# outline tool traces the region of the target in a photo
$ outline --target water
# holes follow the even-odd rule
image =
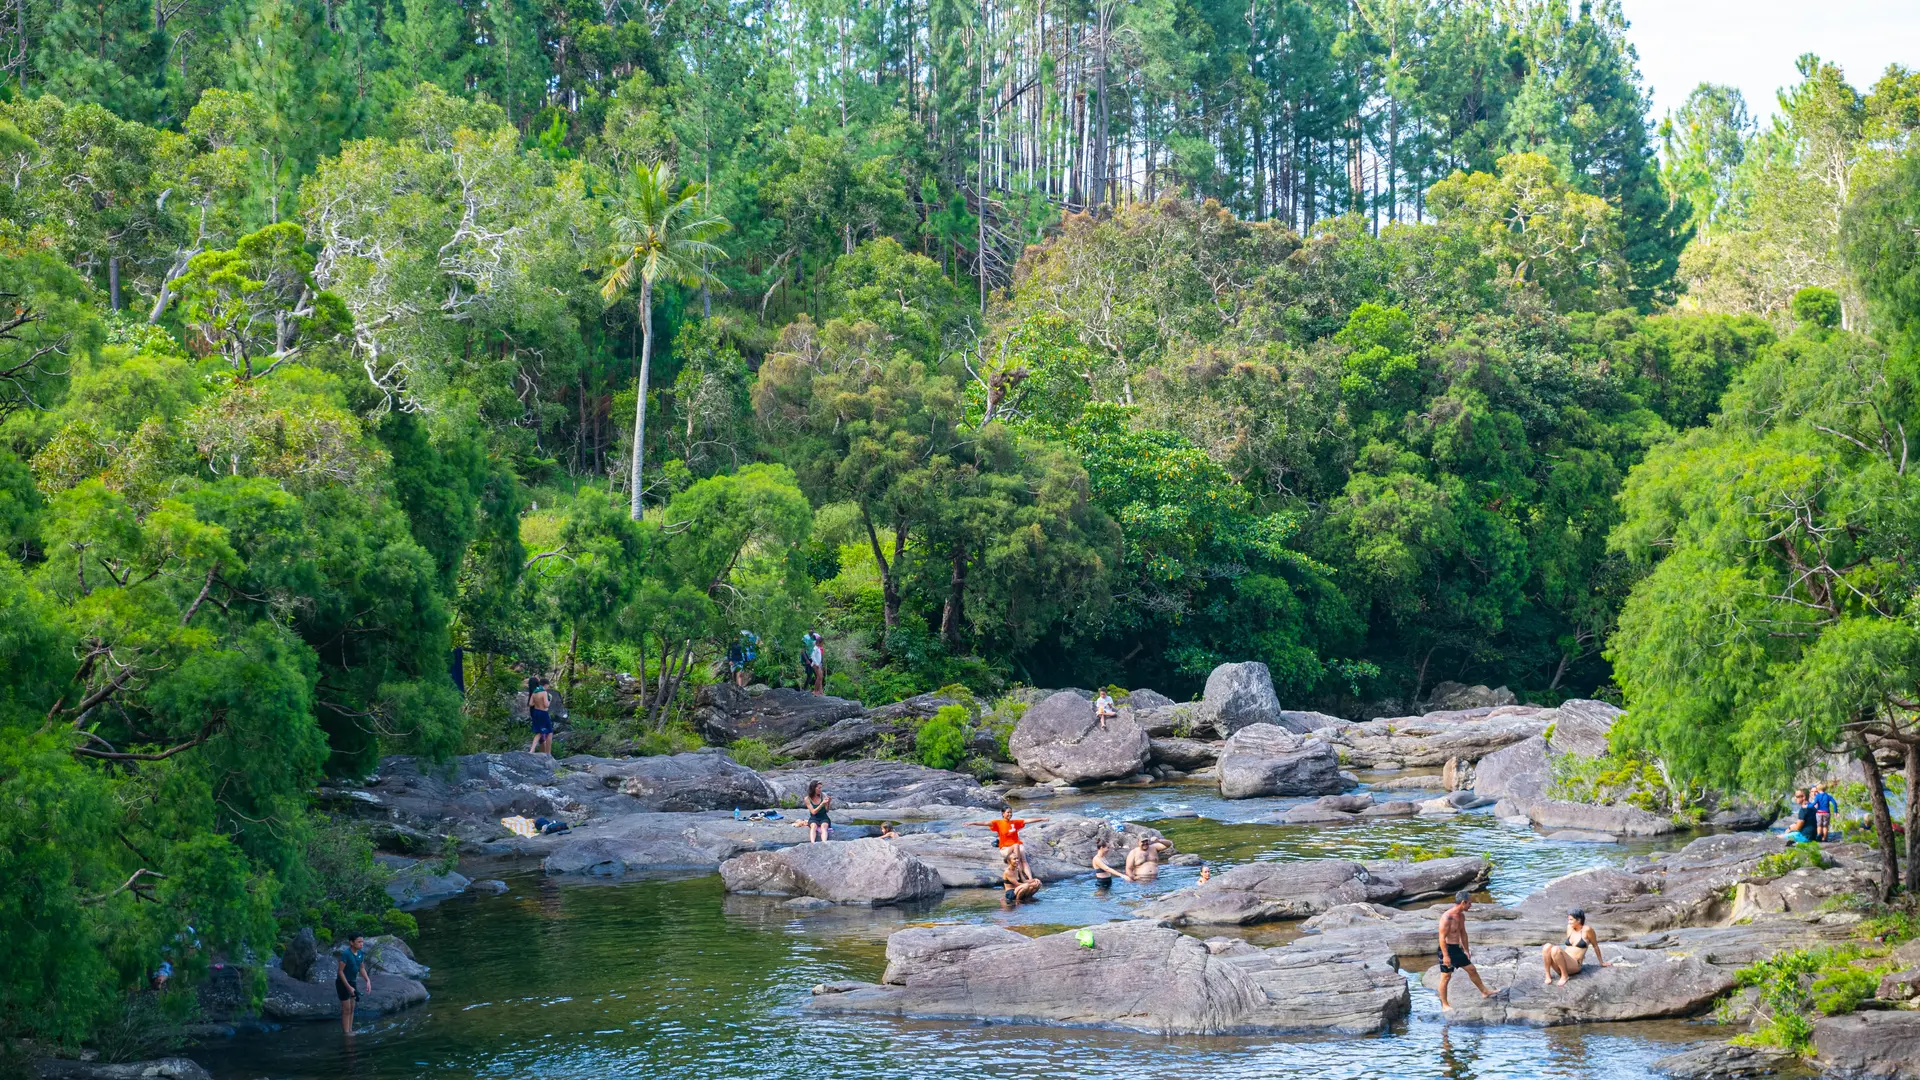
[[[1167,868],[1159,882],[1098,893],[1086,879],[1049,886],[1041,902],[1006,913],[989,890],[958,890],[925,908],[796,912],[766,898],[726,896],[714,875],[596,885],[517,873],[504,897],[466,897],[420,913],[419,960],[434,967],[428,1006],[364,1023],[350,1042],[331,1024],[310,1024],[203,1046],[193,1053],[221,1079],[382,1080],[419,1077],[590,1080],[612,1077],[760,1078],[1085,1077],[1494,1080],[1553,1077],[1637,1080],[1653,1059],[1714,1034],[1709,1027],[1673,1022],[1538,1030],[1455,1028],[1440,1022],[1437,1001],[1414,981],[1414,1017],[1376,1037],[1169,1038],[1033,1027],[803,1016],[798,1009],[814,983],[879,977],[887,933],[911,922],[992,921],[1039,932],[1120,918],[1148,896],[1190,884],[1197,869]],[[1153,824],[1217,865],[1292,857],[1379,857],[1395,841],[1494,856],[1493,896],[1511,901],[1569,870],[1624,859],[1634,848],[1549,842],[1480,813],[1332,828],[1246,824],[1296,800],[1221,801],[1203,788],[1111,792],[1060,800],[1024,812],[1096,813]],[[1252,935],[1265,944],[1292,936],[1283,926]],[[1168,810],[1206,817],[1161,819]]]

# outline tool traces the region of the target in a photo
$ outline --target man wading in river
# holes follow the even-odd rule
[[[1448,989],[1452,975],[1457,970],[1464,969],[1484,998],[1493,995],[1484,985],[1470,957],[1467,932],[1465,926],[1465,914],[1472,906],[1472,895],[1470,891],[1463,890],[1456,895],[1456,903],[1443,914],[1438,924],[1438,933],[1441,976],[1438,987],[1438,996],[1443,1010],[1449,1010]]]

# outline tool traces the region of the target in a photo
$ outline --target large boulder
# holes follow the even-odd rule
[[[598,762],[595,770],[604,785],[618,790],[631,800],[631,810],[683,812],[772,806],[777,802],[777,794],[761,775],[714,748],[690,753]]]
[[[1342,860],[1318,860],[1246,863],[1233,868],[1201,885],[1171,893],[1145,908],[1142,915],[1178,926],[1198,924],[1238,925],[1315,916],[1347,904],[1387,904],[1449,895],[1463,888],[1477,889],[1486,883],[1491,867],[1479,857],[1455,857],[1410,863],[1397,861],[1361,863]]]
[[[1480,760],[1474,770],[1473,790],[1484,797],[1524,803],[1542,798],[1549,773],[1548,744],[1543,736],[1534,735],[1490,754]]]
[[[1133,707],[1136,711],[1169,706],[1176,704],[1173,698],[1154,690],[1142,688],[1129,691],[1123,702]]]
[[[341,1010],[333,985],[338,963],[323,957],[317,966],[326,968],[323,978],[298,980],[276,966],[267,969],[267,994],[262,1004],[262,1011],[266,1016],[283,1021],[338,1020]],[[372,992],[363,989],[355,1007],[355,1019],[389,1014],[427,1001],[430,996],[424,985],[416,980],[382,971],[369,970]]]
[[[1646,837],[1672,833],[1677,827],[1670,817],[1627,805],[1593,805],[1554,799],[1547,794],[1553,759],[1569,752],[1592,756],[1589,751],[1605,751],[1607,735],[1621,711],[1601,701],[1573,700],[1554,710],[1550,742],[1545,731],[1485,756],[1475,768],[1473,790],[1482,797],[1500,800],[1503,816],[1524,816],[1537,826],[1548,829],[1576,830],[1618,837]]]
[[[1184,771],[1190,771],[1217,763],[1220,752],[1220,744],[1195,739],[1172,737],[1156,737],[1150,739],[1150,758],[1154,763],[1165,765]]]
[[[825,729],[805,734],[778,747],[776,752],[784,757],[805,761],[821,761],[856,755],[880,746],[883,740],[891,738],[897,746],[910,746],[917,727],[910,721],[877,720],[869,716],[844,719]]]
[[[1281,708],[1266,664],[1258,662],[1242,662],[1218,665],[1208,676],[1200,710],[1201,721],[1211,724],[1222,738],[1228,737],[1243,728],[1256,723],[1289,727],[1281,718]]]
[[[1690,956],[1620,947],[1603,948],[1611,966],[1603,968],[1591,963],[1564,985],[1543,985],[1539,947],[1475,945],[1474,965],[1494,995],[1483,999],[1467,980],[1455,979],[1450,989],[1450,1020],[1457,1023],[1557,1025],[1689,1016],[1704,1010],[1735,984],[1735,973]],[[1440,973],[1436,964],[1422,976],[1427,986],[1436,988]]]
[[[1514,705],[1518,699],[1505,685],[1493,690],[1484,685],[1467,686],[1456,682],[1442,681],[1433,687],[1428,700],[1421,711],[1425,713],[1486,708]]]
[[[912,953],[932,958],[901,967],[898,984],[820,986],[804,1009],[820,1013],[860,1013],[1120,1029],[1166,1035],[1215,1035],[1302,1031],[1378,1032],[1408,1011],[1406,982],[1384,961],[1352,955],[1286,954],[1286,950],[1262,950],[1230,938],[1205,942],[1147,921],[1106,924],[1028,940],[984,941],[978,927],[944,927],[909,930]],[[939,938],[949,934],[960,940],[953,950],[940,949]],[[1092,939],[1091,947],[1080,944],[1082,933]]]
[[[1826,1075],[1854,1080],[1920,1080],[1920,1013],[1905,1011],[1874,1011],[1824,1018],[1815,1023],[1813,1038],[1816,1063]]]
[[[1203,728],[1201,720],[1201,704],[1189,702],[1154,706],[1146,708],[1132,707],[1132,717],[1137,724],[1152,737],[1189,737],[1197,733],[1211,734]]]
[[[1562,754],[1569,753],[1595,758],[1606,756],[1610,748],[1609,737],[1612,728],[1625,712],[1607,702],[1588,699],[1571,699],[1556,707],[1551,742],[1553,752]]]
[[[1123,709],[1102,728],[1097,722],[1091,702],[1072,691],[1060,691],[1031,706],[1017,724],[1007,743],[1016,763],[1031,776],[1039,780],[1060,779],[1072,784],[1131,776],[1140,772],[1148,762],[1150,748],[1149,735],[1133,720],[1130,709]]]
[[[944,888],[937,872],[893,842],[872,838],[804,844],[774,852],[751,852],[725,862],[719,871],[728,892],[780,896],[809,896],[839,904],[887,905],[937,898]]]
[[[1341,793],[1357,785],[1341,772],[1339,758],[1331,746],[1321,739],[1296,734],[1272,724],[1260,723],[1240,728],[1229,737],[1219,756],[1218,775],[1221,794],[1228,799],[1276,795],[1317,795]]]
[[[939,970],[965,960],[974,950],[989,946],[1021,945],[1028,940],[1026,936],[1002,927],[980,924],[959,924],[907,928],[889,935],[886,947],[887,966],[881,980],[885,984],[904,985],[909,977]]]
[[[694,727],[710,741],[725,744],[743,738],[757,738],[776,748],[806,733],[827,728],[841,720],[861,715],[866,711],[860,702],[788,688],[776,688],[753,694],[727,681],[700,688],[691,717]]]
[[[317,940],[312,927],[302,927],[289,941],[282,952],[281,968],[297,980],[306,980],[319,952]]]
[[[940,804],[998,810],[1007,804],[1000,794],[986,789],[973,776],[899,760],[859,759],[771,773],[766,776],[780,800],[803,800],[811,781],[818,779],[837,807],[902,807]]]

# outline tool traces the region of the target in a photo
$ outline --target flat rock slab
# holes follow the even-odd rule
[[[1464,888],[1477,888],[1485,884],[1491,868],[1483,858],[1458,857],[1417,862],[1354,862],[1342,860],[1319,860],[1247,863],[1233,868],[1202,885],[1171,893],[1143,910],[1143,916],[1176,925],[1241,925],[1314,916],[1347,904],[1383,904],[1450,894]]]
[[[734,820],[730,813],[687,814],[641,813],[590,822],[569,833],[540,838],[546,851],[542,866],[549,873],[612,877],[660,871],[713,871],[727,860],[745,852],[775,849],[807,841],[805,829],[794,827],[805,818],[791,815],[775,821]],[[872,834],[871,827],[835,825],[835,836],[851,838]]]
[[[803,735],[778,747],[777,754],[795,760],[827,760],[855,754],[878,745],[884,737],[892,737],[897,745],[910,746],[916,729],[913,722],[878,720],[868,716],[843,719],[825,729]]]
[[[1734,973],[1690,956],[1618,947],[1603,948],[1611,966],[1603,969],[1590,962],[1564,985],[1543,985],[1543,970],[1538,948],[1520,949],[1502,946],[1475,946],[1476,968],[1494,995],[1484,999],[1466,978],[1455,976],[1450,987],[1450,1019],[1455,1023],[1553,1025],[1690,1016],[1702,1011],[1734,985]],[[1436,988],[1441,974],[1437,965],[1424,973],[1423,983]]]
[[[1061,780],[1071,784],[1128,777],[1140,773],[1149,762],[1150,744],[1148,733],[1134,721],[1131,708],[1124,708],[1102,728],[1097,722],[1091,702],[1072,691],[1060,691],[1032,705],[1022,717],[1009,738],[1008,747],[1018,766],[1037,780]]]
[[[278,968],[269,968],[267,993],[261,1009],[264,1014],[276,1020],[289,1021],[338,1020],[341,1012],[331,973],[322,981],[298,981]],[[425,986],[418,981],[389,973],[372,971],[369,976],[373,990],[369,993],[363,987],[355,1008],[356,1018],[386,1015],[426,1002],[430,996]]]
[[[879,808],[936,804],[967,806],[998,811],[1006,805],[1004,796],[984,788],[974,776],[904,761],[861,759],[768,773],[766,777],[780,800],[804,800],[810,782],[818,779],[837,807]]]
[[[1797,1055],[1779,1048],[1746,1046],[1729,1043],[1716,1043],[1702,1046],[1656,1060],[1650,1066],[1654,1071],[1681,1080],[1747,1080],[1751,1078],[1770,1077],[1797,1061]]]
[[[774,852],[750,852],[721,864],[720,874],[728,892],[778,896],[810,896],[840,904],[887,905],[937,898],[945,889],[936,871],[894,842],[872,838],[804,844]]]
[[[964,1019],[1127,1030],[1166,1035],[1222,1035],[1309,1031],[1378,1032],[1408,1010],[1406,982],[1387,964],[1349,955],[1261,950],[1230,938],[1208,943],[1147,921],[1106,924],[1033,939],[990,938],[974,926],[901,931],[914,936],[897,951],[889,940],[890,973],[899,983],[840,990],[825,986],[803,1008],[816,1013],[864,1013],[942,1019]],[[954,948],[942,949],[941,938],[954,934]],[[1091,935],[1092,948],[1080,944],[1081,933]]]
[[[1815,1062],[1827,1075],[1853,1080],[1920,1080],[1920,1013],[1904,1011],[1875,1011],[1825,1018],[1816,1023],[1813,1035]]]

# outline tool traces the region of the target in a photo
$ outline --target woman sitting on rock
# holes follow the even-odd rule
[[[1569,910],[1567,918],[1567,937],[1564,943],[1548,943],[1541,948],[1545,975],[1543,985],[1553,985],[1557,974],[1557,985],[1564,985],[1568,978],[1581,970],[1587,950],[1591,948],[1599,967],[1611,967],[1602,957],[1596,931],[1586,923],[1586,913],[1580,907]]]

